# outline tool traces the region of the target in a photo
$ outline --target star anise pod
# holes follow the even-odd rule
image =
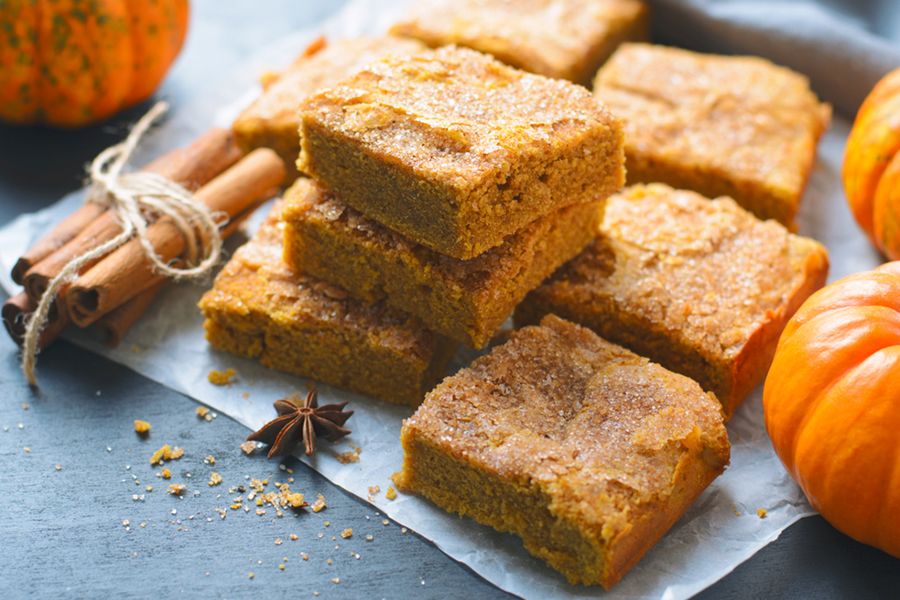
[[[306,396],[302,404],[298,404],[295,400],[299,399],[299,394],[293,394],[287,398],[275,401],[274,404],[279,416],[248,437],[247,441],[257,441],[272,445],[267,458],[287,456],[302,442],[307,456],[317,451],[316,436],[322,436],[333,443],[352,432],[342,427],[354,411],[343,412],[347,402],[317,406],[317,393],[314,388]]]

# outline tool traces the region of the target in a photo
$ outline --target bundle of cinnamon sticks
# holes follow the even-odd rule
[[[269,149],[257,149],[246,156],[237,148],[231,130],[213,128],[186,147],[174,150],[141,169],[158,174],[194,192],[194,198],[213,212],[227,214],[227,220],[219,232],[223,238],[231,234],[261,204],[276,195],[285,175],[283,161]],[[169,280],[156,271],[137,239],[133,239],[108,254],[83,266],[76,281],[61,288],[49,313],[47,325],[41,333],[38,344],[41,349],[46,348],[72,323],[85,328],[93,323],[101,332],[108,346],[116,346]],[[43,237],[18,260],[12,271],[13,280],[24,287],[23,291],[9,299],[2,307],[2,319],[12,339],[21,345],[28,320],[49,284],[73,258],[84,255],[120,234],[124,230],[115,213],[96,203],[86,203]],[[184,235],[167,217],[161,217],[148,228],[146,236],[162,261],[178,261],[188,245]]]

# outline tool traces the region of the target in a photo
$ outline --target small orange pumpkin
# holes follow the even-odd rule
[[[891,260],[900,260],[900,68],[884,77],[875,87],[860,107],[846,145],[843,169],[843,182],[848,201],[857,221],[880,251]]]
[[[121,109],[148,98],[161,81],[180,49],[186,32],[188,16],[188,0],[94,0],[90,2],[74,0],[6,0],[0,9],[0,119],[17,124],[43,123],[63,127],[77,127],[103,120]]]
[[[791,476],[798,482],[814,507],[835,527],[854,538],[900,558],[900,262],[891,262],[869,272],[858,273],[837,281],[812,295],[792,318],[781,336],[764,388],[765,422],[776,452]]]

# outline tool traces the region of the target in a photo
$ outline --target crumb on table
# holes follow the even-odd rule
[[[171,447],[167,444],[166,444],[151,455],[150,460],[151,465],[156,464],[165,459],[171,455]]]

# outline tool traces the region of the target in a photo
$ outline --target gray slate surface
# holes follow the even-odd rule
[[[392,523],[385,527],[372,507],[349,496],[295,460],[286,461],[292,476],[261,454],[245,457],[237,447],[249,431],[222,415],[208,424],[195,418],[196,402],[62,341],[41,354],[41,389],[34,393],[21,379],[15,345],[0,335],[0,544],[0,596],[10,598],[287,597],[362,598],[491,598],[510,597],[451,560],[426,541]],[[818,517],[803,520],[698,598],[900,598],[900,560],[851,540]],[[177,107],[201,78],[222,73],[259,45],[313,22],[342,4],[293,0],[268,0],[251,4],[230,0],[196,0],[189,43],[160,93]],[[127,125],[147,106],[128,111],[110,122],[76,132],[0,126],[0,223],[48,205],[80,185],[84,164],[103,148],[123,137]],[[277,518],[270,507],[265,517],[228,509],[230,487],[246,483],[245,476],[282,482],[293,476],[292,489],[313,498],[321,492],[329,503],[326,511]],[[190,491],[183,501],[165,494],[166,485],[149,465],[148,455],[165,443],[184,446],[186,456],[169,464],[175,482],[186,483]],[[134,434],[133,420],[149,420],[154,427],[146,439]],[[900,37],[882,17],[872,23],[872,30]],[[211,489],[206,483],[213,469],[225,479],[222,485]],[[894,3],[874,3],[870,15],[887,14]],[[351,539],[340,539],[340,530],[353,528]],[[216,458],[214,467],[203,462],[208,454]],[[224,521],[213,509],[226,508]]]

